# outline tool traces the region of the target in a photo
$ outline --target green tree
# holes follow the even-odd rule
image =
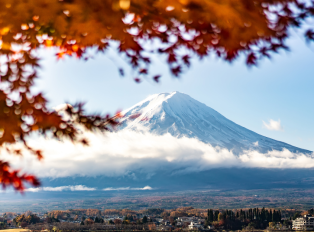
[[[128,220],[123,220],[122,224],[130,224],[130,221]]]
[[[295,220],[297,218],[301,217],[301,216],[300,212],[296,212],[293,216],[293,220]]]
[[[142,221],[144,224],[148,222],[148,220],[147,216],[144,216],[142,220]]]
[[[251,229],[256,229],[257,226],[256,225],[254,222],[250,222],[248,225],[248,228]]]
[[[101,218],[97,217],[96,216],[94,222],[97,223],[102,223],[105,221]]]
[[[208,220],[209,222],[213,222],[214,220],[213,210],[211,209],[209,210],[208,211]]]
[[[283,223],[283,225],[287,226],[291,226],[292,224],[291,220],[284,220]]]
[[[2,222],[0,222],[0,229],[6,229],[6,223]]]
[[[218,221],[218,219],[219,211],[217,210],[216,209],[214,217],[214,221]]]

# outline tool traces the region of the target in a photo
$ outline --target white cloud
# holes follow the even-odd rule
[[[265,154],[250,150],[237,155],[231,151],[217,147],[212,146],[191,138],[176,138],[168,134],[161,136],[145,133],[138,133],[130,131],[122,131],[118,133],[95,134],[89,133],[86,134],[90,142],[90,146],[76,145],[68,141],[62,142],[55,140],[40,138],[33,139],[29,141],[30,145],[35,148],[43,150],[45,157],[42,162],[37,161],[34,156],[28,154],[23,157],[8,155],[4,154],[4,158],[11,161],[14,167],[33,173],[40,177],[48,177],[91,176],[103,175],[108,176],[116,176],[131,175],[136,171],[140,170],[148,178],[161,170],[167,170],[175,172],[192,172],[206,170],[219,167],[252,167],[275,168],[314,168],[314,158],[313,154],[309,155],[298,153],[293,153],[288,150],[278,151],[272,151]],[[54,188],[48,187],[42,189],[42,191],[70,191],[89,190],[82,186],[62,186]],[[90,191],[95,190],[91,188]]]
[[[271,118],[267,124],[264,120],[263,122],[264,126],[269,130],[279,131],[283,131],[283,127],[282,127],[280,119],[277,121],[276,121],[272,119]]]
[[[45,191],[52,192],[69,191],[94,191],[97,189],[95,188],[90,188],[83,185],[76,185],[74,186],[66,186],[52,187],[48,187],[30,188],[26,189],[26,191],[31,192],[36,192]]]
[[[114,188],[110,187],[108,188],[104,188],[103,191],[119,191],[123,190],[121,191],[126,190],[153,190],[153,188],[149,186],[146,186],[142,188],[136,188],[124,187]]]

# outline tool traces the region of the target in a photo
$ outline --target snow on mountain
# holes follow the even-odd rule
[[[280,150],[287,149],[293,152],[310,153],[310,151],[298,148],[282,142],[274,140],[258,134],[239,125],[231,121],[213,109],[185,94],[177,92],[156,94],[149,97],[123,112],[125,116],[122,120],[120,130],[133,130],[141,132],[149,132],[154,134],[161,135],[168,133],[178,138],[183,137],[196,138],[201,141],[209,144],[233,150],[235,154],[239,154],[243,150],[250,149],[265,153],[272,150]]]

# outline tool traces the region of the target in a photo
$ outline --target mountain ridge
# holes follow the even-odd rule
[[[311,151],[299,148],[286,143],[263,136],[233,122],[222,115],[210,107],[194,99],[186,94],[175,91],[170,93],[165,93],[155,94],[150,96],[124,111],[123,110],[124,117],[121,121],[121,126],[118,130],[133,130],[141,132],[148,132],[159,135],[169,133],[173,136],[179,138],[184,136],[190,138],[195,138],[205,143],[233,150],[234,154],[238,154],[245,150],[255,150],[264,153],[274,150],[280,150],[287,149],[291,152],[309,154]],[[134,119],[134,115],[138,116]]]

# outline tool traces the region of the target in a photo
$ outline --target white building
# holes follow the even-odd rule
[[[197,223],[191,222],[192,223],[188,226],[189,230],[203,230],[204,229],[202,225]]]
[[[193,217],[195,216],[191,217],[178,217],[177,221],[180,222],[184,223],[187,222],[189,223],[192,222],[198,223],[199,222],[199,218],[197,217]]]
[[[309,215],[304,215],[304,217],[298,218],[292,221],[292,229],[297,230],[314,230],[314,217],[313,217]]]

